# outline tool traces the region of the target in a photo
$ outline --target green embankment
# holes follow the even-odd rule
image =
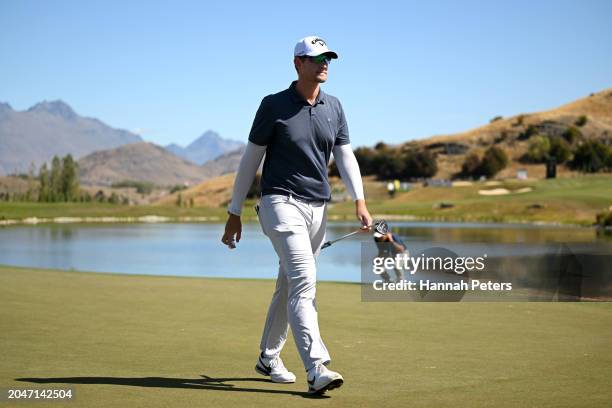
[[[612,207],[612,175],[585,175],[574,178],[564,178],[548,180],[506,181],[494,186],[479,182],[463,187],[417,187],[407,192],[400,192],[392,199],[388,197],[382,183],[366,181],[365,186],[369,209],[373,216],[403,216],[419,220],[505,222],[538,222],[589,225],[594,225],[596,214]],[[178,220],[185,217],[208,217],[210,221],[217,222],[225,220],[226,214],[224,207],[205,207],[185,208],[174,206],[149,205],[145,206],[132,206],[91,203],[26,203],[0,202],[0,220],[7,219],[19,220],[29,217],[47,218],[62,217],[137,217],[149,215],[157,215]],[[354,205],[348,201],[329,205],[329,215],[334,219],[354,219]],[[511,194],[491,196],[480,195],[477,191],[500,188],[510,190]],[[246,222],[254,219],[253,200],[247,200],[243,214]],[[520,188],[531,188],[530,192],[516,193]],[[439,208],[441,203],[452,204],[451,208]]]
[[[416,188],[411,191],[398,194],[392,199],[385,197],[380,191],[368,200],[368,206],[372,214],[409,215],[424,219],[450,221],[519,222],[538,222],[592,225],[595,221],[596,214],[612,206],[612,177],[608,175],[594,175],[570,178],[530,181],[507,181],[490,187],[481,181],[470,186],[449,188],[441,187]],[[329,213],[338,216],[352,212],[351,203],[343,203],[335,206]],[[507,189],[512,193],[504,195],[487,196],[479,195],[478,190]],[[440,203],[453,204],[451,208],[439,208]],[[532,188],[527,192],[515,192],[525,188]]]
[[[322,333],[333,358],[332,367],[345,375],[346,385],[329,393],[329,398],[316,400],[305,398],[306,380],[291,337],[282,356],[298,378],[296,385],[271,384],[252,370],[258,354],[259,337],[275,282],[267,280],[238,280],[118,275],[0,267],[0,388],[75,388],[75,402],[66,403],[52,402],[53,406],[104,407],[186,407],[325,406],[344,407],[367,406],[429,407],[608,407],[612,397],[609,381],[612,375],[612,303],[361,303],[358,284],[322,283],[318,285],[318,308]],[[21,402],[10,406],[40,406]]]

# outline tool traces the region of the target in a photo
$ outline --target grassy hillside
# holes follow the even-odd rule
[[[596,214],[612,206],[612,177],[608,175],[585,175],[581,177],[526,181],[512,180],[493,183],[477,182],[465,186],[453,187],[427,187],[417,186],[411,191],[398,193],[393,199],[389,199],[381,188],[372,186],[372,182],[366,183],[366,190],[370,212],[380,217],[398,215],[412,216],[418,219],[457,221],[514,222],[542,222],[592,225]],[[342,217],[349,213],[352,217],[353,203],[345,202],[333,206],[330,211],[331,216]],[[483,196],[478,191],[504,188],[511,192],[505,195]],[[439,208],[441,203],[452,204],[453,208]]]
[[[438,171],[435,178],[448,178],[459,170],[466,155],[471,152],[482,154],[487,147],[494,145],[503,148],[511,160],[507,168],[498,174],[497,178],[514,178],[518,169],[527,169],[531,178],[541,178],[545,177],[545,166],[541,164],[536,165],[520,163],[519,159],[528,149],[529,139],[521,140],[519,136],[530,126],[537,126],[547,122],[552,123],[553,127],[564,128],[575,126],[581,116],[586,117],[586,123],[578,128],[585,138],[612,141],[612,89],[607,89],[553,109],[545,111],[532,113],[523,113],[493,121],[485,125],[459,133],[444,135],[439,135],[402,144],[400,148],[416,147],[428,149],[437,154]],[[444,154],[444,145],[449,143],[462,145],[470,149],[463,154]],[[561,176],[575,174],[564,166],[560,166],[557,173]]]
[[[0,267],[0,346],[4,354],[0,362],[0,388],[75,388],[75,401],[53,406],[108,407],[144,406],[149,407],[327,406],[342,407],[369,406],[424,407],[608,407],[612,396],[608,381],[612,373],[612,303],[361,303],[358,284],[321,283],[318,287],[318,306],[322,333],[333,359],[331,367],[342,372],[347,383],[318,401],[307,398],[305,376],[292,340],[288,341],[283,355],[286,365],[296,372],[297,384],[288,385],[272,384],[254,372],[260,333],[275,282],[264,280],[235,280],[137,276],[53,271]],[[25,407],[40,404],[19,403]]]

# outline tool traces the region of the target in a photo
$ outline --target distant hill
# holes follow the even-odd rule
[[[162,147],[149,142],[141,142],[107,150],[95,152],[79,160],[79,171],[81,183],[85,185],[103,185],[108,186],[113,183],[127,180],[136,181],[148,181],[160,186],[171,186],[185,183],[192,185],[201,182],[205,177],[205,173],[202,168],[179,157],[169,152]]]
[[[246,147],[243,146],[235,150],[234,150],[204,164],[202,168],[207,178],[211,178],[238,171],[239,164]],[[261,165],[260,170],[261,172]]]
[[[585,138],[596,138],[612,145],[612,88],[578,100],[552,110],[536,113],[516,115],[508,118],[501,118],[481,127],[457,134],[435,136],[407,142],[394,146],[398,148],[424,148],[436,153],[439,170],[434,178],[448,178],[460,169],[465,156],[471,152],[482,152],[492,144],[503,148],[512,160],[507,168],[500,173],[500,177],[515,177],[517,168],[526,168],[531,178],[543,178],[545,169],[543,164],[525,164],[518,161],[527,148],[529,140],[520,140],[519,136],[531,125],[543,132],[555,133],[575,125],[580,116],[586,116],[588,122],[578,127]],[[206,180],[182,192],[184,198],[193,197],[198,205],[225,205],[230,200],[233,181],[245,148],[241,148],[207,163],[202,167],[205,172]],[[173,204],[178,193],[160,199],[159,204]],[[329,180],[339,192],[343,187],[343,183],[336,177]],[[381,183],[364,176],[364,182],[369,184],[370,191]],[[561,165],[557,174],[562,177],[571,172]]]
[[[407,142],[396,146],[403,149],[415,147],[428,149],[437,155],[438,171],[435,178],[449,178],[451,174],[459,171],[466,155],[472,152],[480,153],[493,144],[505,150],[510,159],[508,167],[499,174],[498,178],[514,177],[518,168],[528,169],[529,177],[542,178],[545,173],[545,166],[541,164],[526,164],[518,161],[528,148],[530,140],[523,137],[527,128],[531,126],[537,130],[537,134],[550,135],[561,134],[570,127],[576,127],[586,139],[597,139],[612,146],[612,89],[608,89],[547,111],[521,114],[505,118],[500,118],[480,127],[456,134],[442,135]],[[558,169],[559,176],[570,172],[564,165]],[[576,123],[581,116],[586,116],[586,123],[580,127]]]
[[[158,205],[175,205],[179,193],[186,202],[192,198],[195,206],[200,206],[215,207],[227,204],[231,199],[231,193],[235,177],[235,173],[229,173],[221,176],[206,180],[190,188],[171,194],[166,195],[154,203]]]
[[[173,143],[164,148],[176,155],[196,164],[201,165],[226,153],[244,146],[243,142],[223,138],[217,133],[209,129],[197,139],[185,147]]]
[[[25,111],[15,111],[8,103],[0,103],[0,175],[17,172],[26,174],[32,161],[38,169],[41,164],[51,159],[54,155],[63,156],[69,153],[78,158],[97,150],[109,149],[123,145],[142,141],[140,136],[125,130],[112,128],[97,119],[79,116],[69,105],[60,100],[50,102],[44,101],[33,106]]]

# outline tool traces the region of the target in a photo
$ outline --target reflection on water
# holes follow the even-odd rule
[[[274,278],[277,272],[278,260],[269,241],[262,233],[259,224],[245,224],[242,239],[237,249],[231,251],[220,243],[224,226],[220,224],[131,224],[109,225],[72,225],[21,226],[0,229],[0,264],[33,267],[135,274],[191,276],[208,276],[238,278]],[[593,229],[566,227],[540,227],[517,225],[397,222],[390,224],[391,230],[402,237],[412,254],[434,247],[445,247],[463,256],[485,253],[489,256],[522,257],[545,254],[557,247],[554,243],[568,243],[590,251],[602,250],[609,253],[612,244],[610,240],[597,235]],[[318,260],[318,276],[319,280],[360,281],[360,260],[361,242],[372,242],[371,234],[359,234],[324,249]],[[327,239],[333,239],[356,229],[356,223],[328,223]]]

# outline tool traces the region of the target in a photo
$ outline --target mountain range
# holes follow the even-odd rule
[[[184,159],[199,165],[201,165],[226,153],[240,148],[244,146],[243,142],[223,138],[217,133],[209,129],[197,139],[185,147],[176,144],[172,144],[165,146],[167,150]]]
[[[49,101],[44,101],[33,106],[25,111],[16,111],[7,103],[0,103],[0,174],[17,173],[23,173],[27,172],[32,162],[38,168],[45,162],[49,162],[54,155],[63,156],[69,153],[77,158],[97,150],[113,148],[121,145],[143,141],[141,137],[129,131],[110,127],[98,119],[79,116],[71,107],[61,100]]]
[[[199,169],[198,166],[245,146],[242,142],[222,138],[218,133],[208,130],[186,147],[170,144],[164,148],[167,154],[162,154],[152,143],[147,143],[137,134],[121,129],[114,128],[97,119],[80,116],[66,103],[60,100],[41,102],[24,111],[16,111],[7,103],[0,103],[0,174],[27,173],[33,162],[36,171],[45,162],[49,163],[54,155],[62,157],[69,153],[83,165],[82,172],[83,181],[87,184],[99,182],[103,185],[127,179],[149,181],[162,185],[190,182],[205,174],[218,174],[224,171],[223,166],[215,166],[217,170],[213,171]],[[150,153],[157,160],[161,160],[157,168],[151,163],[147,163],[146,153]],[[108,160],[108,168],[102,169],[106,165],[101,160]],[[131,159],[127,158],[130,153],[136,155]],[[138,168],[137,163],[141,163],[142,168]],[[123,150],[119,147],[130,146]]]

